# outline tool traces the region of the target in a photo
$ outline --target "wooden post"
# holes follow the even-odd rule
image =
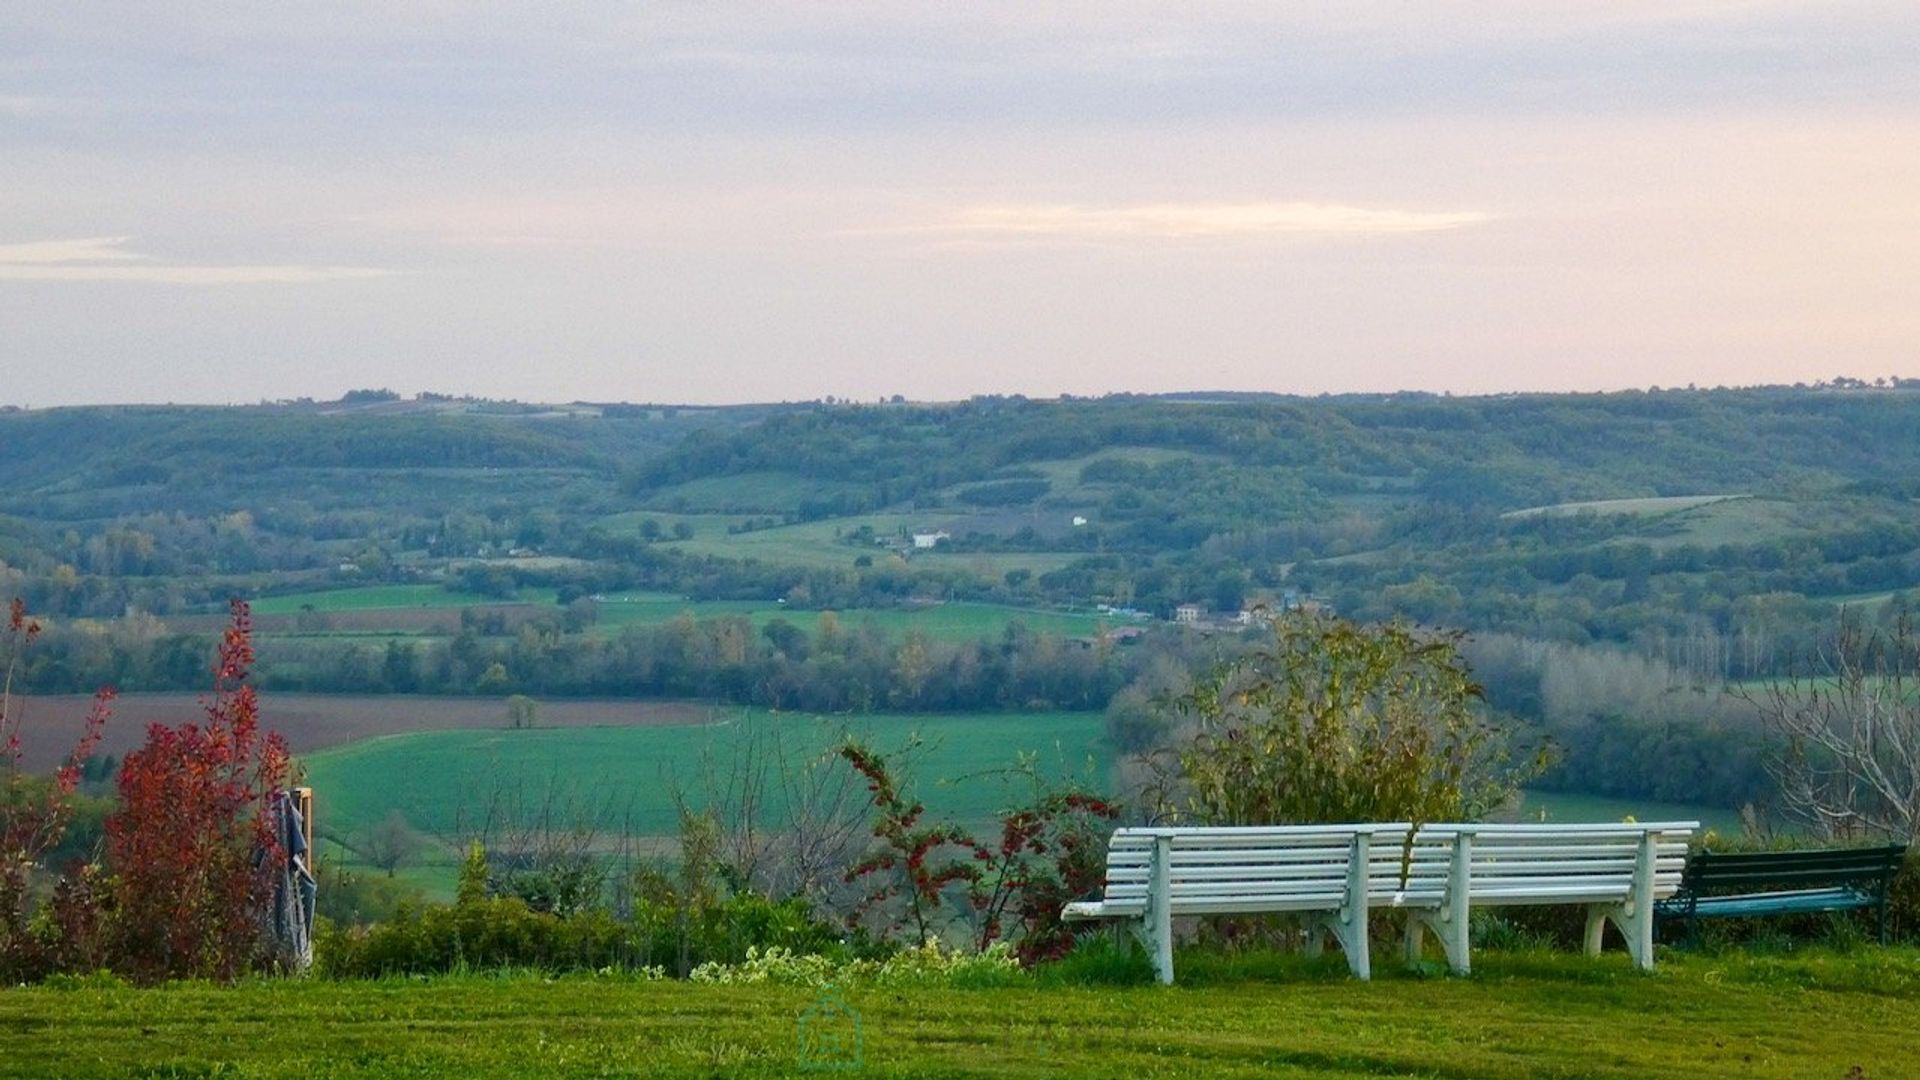
[[[315,823],[314,818],[314,796],[312,787],[305,786],[292,789],[296,807],[301,817],[303,837],[305,842],[308,871],[312,873],[317,862],[317,850],[314,844]]]

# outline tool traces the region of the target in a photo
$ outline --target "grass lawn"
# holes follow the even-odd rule
[[[1325,962],[1250,973],[1186,964],[1191,976],[1176,987],[1033,985],[985,989],[846,988],[843,999],[859,1020],[859,1061],[844,1074],[883,1077],[1435,1077],[1477,1080],[1736,1077],[1824,1080],[1912,1076],[1912,1032],[1920,1027],[1920,953],[1899,948],[1833,956],[1667,956],[1655,974],[1639,974],[1616,952],[1596,960],[1567,955],[1483,954],[1471,978],[1422,977],[1387,971],[1368,984],[1349,980]],[[817,997],[808,989],[519,975],[338,983],[314,980],[221,987],[187,984],[153,990],[95,987],[0,990],[0,1072],[10,1077],[779,1077],[802,1074],[797,1021]]]
[[[440,585],[416,584],[353,587],[316,592],[265,597],[251,603],[253,613],[261,615],[296,614],[310,604],[318,612],[333,612],[399,608],[458,608],[518,603],[554,603],[553,590],[522,590],[516,598],[506,599],[468,592],[449,590]]]

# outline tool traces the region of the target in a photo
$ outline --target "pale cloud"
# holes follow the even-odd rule
[[[126,282],[199,286],[243,284],[301,284],[387,276],[388,270],[364,267],[291,265],[190,265],[170,264],[124,247],[132,238],[122,237],[94,237],[0,244],[0,281],[29,282]]]
[[[132,238],[120,237],[94,237],[5,244],[0,244],[0,266],[32,266],[54,264],[110,262],[141,260],[147,258],[122,247]]]
[[[969,207],[950,220],[931,226],[931,231],[981,236],[1102,240],[1145,239],[1248,238],[1296,235],[1351,236],[1414,234],[1457,229],[1490,221],[1494,215],[1478,210],[1427,211],[1298,201],[1235,203],[1159,203],[1101,207],[1076,204],[1018,204]]]

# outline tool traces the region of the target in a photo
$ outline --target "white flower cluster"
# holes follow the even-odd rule
[[[962,981],[997,981],[1017,977],[1020,969],[1011,949],[1002,942],[978,953],[943,948],[937,940],[930,939],[918,948],[906,949],[882,961],[859,959],[841,961],[820,955],[796,953],[783,947],[749,947],[746,959],[738,964],[703,963],[690,973],[690,981],[726,985],[772,984],[777,985],[818,986],[863,983],[883,986],[936,985]]]

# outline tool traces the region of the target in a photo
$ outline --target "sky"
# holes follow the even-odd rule
[[[1285,392],[1590,390],[1920,375],[1920,4],[1743,0],[1342,0],[1340,4],[1076,2],[1055,3],[336,3],[0,5],[0,403],[251,402],[376,387],[546,401],[710,402],[1222,389]]]

